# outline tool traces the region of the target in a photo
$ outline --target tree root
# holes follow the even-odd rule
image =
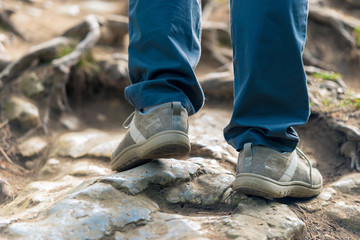
[[[315,5],[311,5],[309,12],[309,19],[328,25],[335,30],[335,31],[339,36],[342,41],[346,43],[349,47],[354,48],[358,47],[355,39],[352,35],[358,24],[357,24],[355,19],[346,18],[342,15],[334,10],[323,7],[320,7]]]
[[[49,61],[57,57],[60,49],[66,46],[70,46],[72,42],[69,38],[62,37],[58,37],[49,41],[36,46],[30,49],[30,51],[18,60],[11,63],[0,73],[0,83],[6,84],[13,80],[17,77],[25,70],[30,67],[35,60],[45,61]]]

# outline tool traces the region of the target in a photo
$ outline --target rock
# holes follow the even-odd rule
[[[78,130],[81,126],[82,124],[80,120],[76,116],[65,113],[63,113],[60,118],[60,123],[66,128],[73,131],[76,130]]]
[[[331,186],[342,193],[347,194],[351,194],[355,195],[355,194],[359,195],[360,187],[360,173],[353,173],[342,178],[334,183],[331,184]]]
[[[0,226],[3,221],[3,216],[7,216],[5,220],[15,221],[19,219],[23,219],[24,220],[33,218],[53,205],[57,201],[64,198],[77,186],[79,186],[82,181],[72,177],[68,177],[57,182],[41,181],[37,181],[33,182],[24,188],[20,194],[11,202],[0,209]],[[1,240],[1,234],[0,237]]]
[[[41,179],[45,178],[56,177],[60,172],[61,174],[61,169],[62,169],[68,165],[63,162],[61,164],[59,160],[54,158],[49,158],[44,165],[40,170],[38,174],[38,178]]]
[[[70,172],[68,174],[72,176],[79,177],[99,176],[104,176],[112,173],[112,171],[110,169],[102,167],[92,164],[86,161],[80,161],[82,162],[77,162],[72,168]]]
[[[206,75],[199,80],[203,89],[204,89],[205,94],[207,97],[211,97],[217,99],[225,100],[229,100],[233,99],[233,91],[234,77],[232,72],[228,71],[224,72],[218,72],[210,73]]]
[[[102,178],[100,182],[108,183],[117,189],[120,189],[135,195],[145,190],[152,185],[168,186],[172,184],[187,181],[189,180],[199,172],[200,168],[201,167],[196,164],[186,161],[171,159],[167,159],[165,160],[154,160],[150,162],[133,169]]]
[[[340,225],[355,232],[359,232],[360,230],[360,207],[358,203],[353,204],[346,203],[343,201],[338,201],[337,203],[330,208],[329,208],[325,211],[326,215],[338,222]]]
[[[11,187],[7,181],[1,178],[0,179],[0,204],[2,204],[7,203],[7,202],[12,200],[13,198],[13,192]],[[1,226],[0,228],[1,230]]]
[[[263,220],[270,229],[266,231],[263,226],[257,230],[254,230],[266,235],[267,239],[303,239],[305,232],[305,224],[291,211],[287,205],[274,202],[267,203],[265,200],[258,198],[250,198],[246,201],[244,201],[239,204],[238,208],[241,214],[254,217]],[[245,234],[251,232],[248,228]]]
[[[41,153],[46,149],[47,145],[47,141],[39,137],[33,137],[29,139],[18,145],[19,150],[21,155],[24,157],[32,157]]]
[[[44,95],[44,93],[45,89],[38,76],[34,73],[33,73],[28,77],[23,79],[21,85],[23,93],[28,97],[33,98],[37,98]]]
[[[53,149],[54,153],[60,156],[64,157],[68,156],[73,158],[77,158],[82,157],[87,155],[91,156],[102,157],[109,157],[119,141],[119,136],[111,136],[103,132],[95,130],[90,129],[85,131],[80,132],[76,132],[66,133],[60,136]]]
[[[71,4],[73,5],[64,5],[58,8],[57,12],[61,14],[62,14],[74,17],[78,16],[80,12],[80,6],[76,4]]]
[[[153,214],[151,222],[141,228],[134,229],[129,232],[115,232],[115,240],[126,239],[132,239],[136,240],[149,239],[161,239],[165,240],[180,239],[188,239],[201,240],[208,239],[203,237],[200,231],[201,226],[198,222],[187,219],[182,216],[173,214],[168,214],[160,212]]]
[[[214,175],[210,174],[205,175],[201,176],[194,181],[185,183],[171,188],[165,191],[165,198],[168,203],[173,204],[183,203],[199,205],[213,205],[219,203],[225,191],[229,189],[235,178],[232,174],[218,174]]]
[[[117,9],[119,8],[119,4],[116,2],[107,2],[96,0],[91,0],[93,1],[88,1],[84,2],[81,4],[81,8],[91,12],[106,13],[113,12]]]
[[[14,239],[77,239],[101,239],[112,234],[116,230],[120,230],[131,224],[137,226],[146,225],[151,219],[151,214],[158,210],[158,205],[145,197],[133,197],[116,190],[108,184],[97,183],[78,190],[67,197],[57,202],[44,211],[40,213],[36,220],[27,221],[19,221],[9,224],[1,233]]]
[[[95,146],[91,149],[89,150],[88,155],[90,156],[102,158],[104,157],[106,158],[110,158],[112,154],[112,153],[119,143],[119,139],[117,138],[115,139],[106,141]]]
[[[26,9],[26,13],[31,16],[34,17],[40,17],[42,14],[42,10],[38,8],[32,7],[27,7]]]
[[[226,169],[221,166],[218,160],[202,158],[203,157],[194,157],[187,160],[200,166],[202,166],[201,167],[205,173],[213,175],[217,175],[221,174],[228,175],[233,175],[233,172],[230,171]]]
[[[325,188],[318,196],[318,199],[322,201],[322,206],[326,206],[329,205],[334,196],[337,194],[335,189],[331,187],[329,187]]]
[[[10,121],[17,125],[19,125],[22,130],[28,130],[37,126],[40,120],[39,111],[37,107],[35,105],[28,101],[24,99],[17,97],[12,96],[7,102],[6,105],[6,112],[8,117]]]

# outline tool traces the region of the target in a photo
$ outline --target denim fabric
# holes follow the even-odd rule
[[[175,101],[180,101],[187,110],[190,116],[202,107],[204,100],[204,95],[194,73],[194,70],[200,58],[201,8],[200,0],[129,0],[129,68],[132,85],[126,88],[125,95],[128,101],[138,109],[158,104]]]
[[[231,31],[232,35],[234,71],[235,76],[234,85],[234,111],[230,122],[224,131],[225,139],[238,150],[247,142],[272,148],[276,150],[289,152],[294,150],[299,140],[293,126],[305,124],[310,114],[305,74],[301,57],[305,41],[308,9],[308,0],[231,0]],[[129,52],[129,68],[132,85],[126,88],[125,95],[129,102],[139,109],[162,103],[174,101],[180,101],[190,115],[195,113],[203,106],[204,96],[193,70],[199,60],[200,52],[200,27],[201,9],[199,0],[151,0],[130,0],[129,7],[129,33],[130,37]]]

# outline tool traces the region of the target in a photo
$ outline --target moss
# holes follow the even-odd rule
[[[340,73],[332,72],[316,72],[312,73],[312,76],[326,80],[330,80],[335,81],[339,79],[340,77],[341,79],[341,75]]]
[[[74,51],[75,47],[75,45],[66,45],[62,47],[57,51],[56,58],[60,58],[65,56],[69,54],[73,51]]]
[[[355,27],[354,30],[355,30],[356,38],[356,44],[359,49],[360,47],[360,27]]]

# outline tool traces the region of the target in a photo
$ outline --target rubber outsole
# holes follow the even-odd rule
[[[322,188],[322,184],[316,185],[311,186],[311,185],[300,181],[282,182],[277,181],[267,177],[255,174],[247,173],[241,173],[237,175],[235,180],[233,184],[233,188],[235,191],[251,195],[269,198],[297,197],[301,198],[304,197],[312,197],[317,195],[321,192]]]
[[[121,171],[127,170],[135,167],[145,163],[153,159],[160,158],[174,158],[183,156],[189,153],[190,149],[190,142],[187,134],[181,131],[170,130],[161,132],[153,136],[144,142],[132,145],[125,149],[116,156],[111,162],[112,170]]]

